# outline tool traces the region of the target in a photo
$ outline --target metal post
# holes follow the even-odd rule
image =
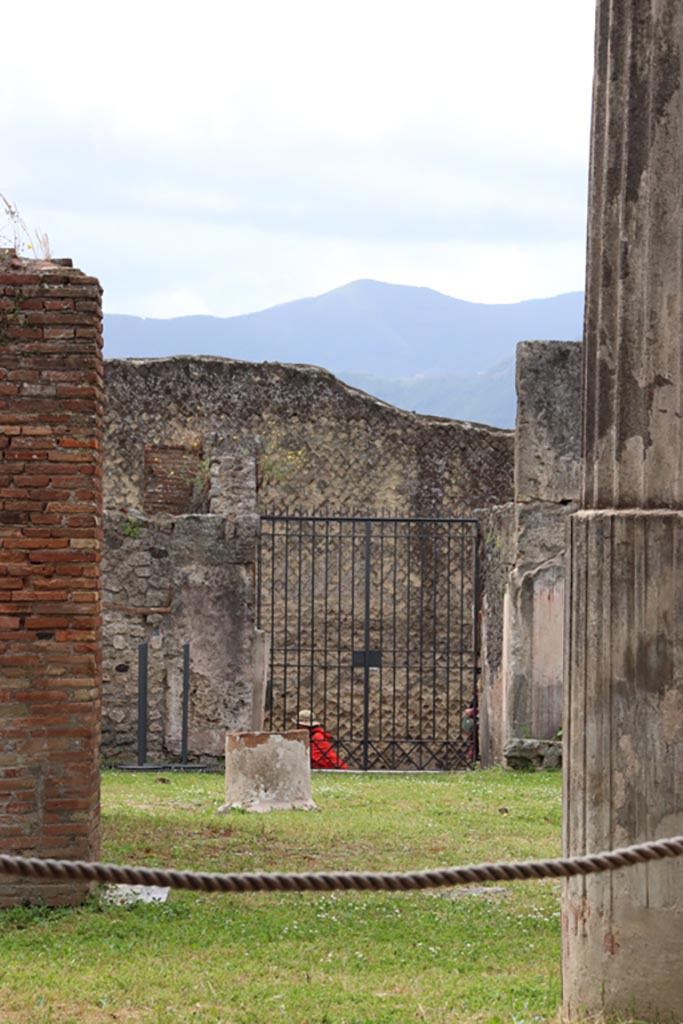
[[[138,654],[138,766],[145,766],[147,759],[147,724],[148,702],[148,643],[144,642],[139,645]]]
[[[368,771],[369,749],[369,728],[370,652],[370,621],[371,565],[371,523],[368,519],[365,524],[365,593],[364,597],[365,603],[364,614],[365,618],[364,631],[364,644],[365,656],[364,661],[363,730],[363,769]]]
[[[481,599],[479,575],[479,524],[476,520],[473,530],[473,609],[474,613],[473,620],[473,643],[474,653],[473,662],[474,666],[473,681],[473,764],[479,760],[479,698],[478,685],[480,673],[480,615]]]
[[[188,732],[189,710],[190,674],[190,646],[189,642],[185,642],[183,646],[183,675],[182,698],[181,748],[181,764],[186,765],[188,762]]]

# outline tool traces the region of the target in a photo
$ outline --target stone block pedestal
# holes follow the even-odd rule
[[[683,834],[683,511],[604,510],[578,512],[571,521],[571,590],[566,653],[565,740],[565,854],[572,856]],[[675,859],[566,882],[563,903],[563,952],[564,1012],[571,1020],[603,1011],[656,1019],[679,1019],[683,1002],[681,947],[683,932],[683,861]]]
[[[269,732],[248,732],[227,734],[226,739],[225,788],[225,803],[219,810],[226,812],[234,808],[258,812],[295,809],[312,810],[317,809],[311,796],[310,739],[308,728],[279,733]]]

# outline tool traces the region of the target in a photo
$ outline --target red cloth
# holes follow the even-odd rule
[[[331,741],[331,735],[325,731],[320,725],[315,725],[311,728],[310,735],[310,742],[311,764],[311,768],[330,768],[347,769],[348,767],[344,762],[340,760],[333,748]]]

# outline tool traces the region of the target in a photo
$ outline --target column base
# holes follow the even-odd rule
[[[565,668],[564,759],[564,847],[567,857],[683,834],[683,512],[608,511],[579,512],[572,517]],[[563,1000],[565,1017],[572,1020],[602,1012],[652,1021],[680,1019],[683,997],[683,861],[671,860],[566,882],[563,897]]]

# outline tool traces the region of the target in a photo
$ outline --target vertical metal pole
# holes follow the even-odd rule
[[[371,581],[370,577],[371,567],[371,521],[367,519],[365,525],[365,577],[364,614],[365,618],[364,627],[364,646],[365,650],[364,667],[364,686],[363,709],[364,720],[363,727],[363,767],[367,772],[369,756],[368,744],[369,738],[369,713],[370,679],[369,657],[370,645],[370,603]]]
[[[315,656],[316,652],[315,641],[315,614],[316,592],[316,538],[315,529],[316,521],[313,517],[310,524],[311,528],[310,540],[311,544],[311,564],[310,568],[311,578],[310,607],[310,666],[308,707],[315,711]]]
[[[148,700],[148,642],[142,642],[138,648],[138,734],[137,738],[138,754],[137,762],[139,767],[145,765],[147,758],[147,722]]]
[[[379,525],[380,535],[379,586],[379,625],[378,648],[382,653],[384,644],[384,537],[385,523],[384,519],[380,519]],[[384,738],[384,699],[382,663],[376,673],[378,706],[377,740],[381,742]],[[381,663],[384,660],[380,653]]]
[[[189,711],[190,675],[190,645],[187,641],[183,646],[183,675],[182,698],[181,748],[181,764],[188,764],[188,733]]]
[[[411,645],[411,574],[412,550],[411,521],[408,519],[406,533],[407,555],[406,588],[406,619],[405,630],[406,636],[405,675],[406,710],[405,719],[405,740],[412,738],[412,734],[410,718],[411,710],[411,676],[410,667]]]
[[[424,641],[424,612],[425,584],[427,571],[426,560],[426,543],[425,536],[426,524],[421,522],[419,526],[419,582],[420,590],[418,632],[419,658],[418,709],[418,757],[420,770],[424,767],[423,703]]]
[[[302,647],[303,583],[303,534],[304,524],[303,519],[299,518],[298,523],[297,592],[297,628],[296,651],[296,714],[298,719],[299,710],[302,706]]]
[[[479,717],[478,713],[479,699],[478,691],[480,643],[480,603],[479,568],[479,524],[476,520],[473,527],[473,585],[474,589],[473,602],[474,615],[473,634],[474,653],[473,692],[473,762],[477,761],[479,757]]]
[[[432,656],[432,739],[435,743],[437,736],[437,647],[438,625],[438,548],[440,524],[435,520],[431,525],[433,534],[432,569],[433,578],[432,597],[432,623],[431,634]],[[442,767],[448,767],[445,763]]]
[[[449,521],[447,529],[446,576],[446,689],[445,735],[448,743],[450,741],[451,733],[450,715],[451,711],[451,684],[450,680],[451,664],[451,599],[452,591],[451,568],[451,548],[453,524]]]
[[[289,650],[288,639],[289,591],[289,531],[290,521],[288,516],[285,520],[284,547],[284,603],[283,646],[283,698],[281,723],[278,727],[284,730],[288,728],[287,721],[288,681],[288,666]],[[298,715],[298,706],[296,711]]]
[[[271,532],[270,541],[271,545],[270,574],[270,590],[269,594],[270,606],[270,668],[267,692],[266,704],[269,714],[269,728],[273,730],[274,710],[275,702],[274,698],[275,682],[275,655],[277,644],[275,611],[276,609],[277,591],[276,568],[276,544],[277,534],[276,521],[273,517],[271,524]]]
[[[397,753],[398,749],[396,741],[398,737],[397,706],[397,665],[399,658],[399,651],[397,631],[398,585],[398,567],[399,537],[401,525],[398,521],[394,521],[393,571],[392,578],[392,696],[392,716],[391,733],[393,742],[393,753],[391,763],[392,768],[397,767]]]
[[[466,639],[465,628],[466,621],[465,614],[465,595],[466,569],[465,532],[468,527],[466,523],[461,520],[460,527],[460,561],[459,565],[460,577],[459,600],[459,672],[458,695],[458,712],[460,723],[460,730],[462,735],[462,717],[466,706],[464,696],[464,685],[466,653],[465,648]],[[476,608],[475,582],[471,580],[472,593],[469,598],[472,608]],[[473,665],[476,665],[476,653],[472,650],[471,655]],[[476,682],[476,669],[474,669],[473,684],[473,689]],[[472,642],[467,635],[468,652]],[[468,763],[466,758],[466,767]]]
[[[256,584],[257,602],[256,624],[258,629],[262,629],[262,609],[263,569],[262,562],[263,540],[263,524],[264,520],[262,516],[259,523],[259,532],[257,544]]]
[[[339,522],[338,551],[338,576],[337,581],[338,585],[337,604],[337,683],[336,692],[337,714],[335,735],[339,738],[342,716],[341,684],[342,680],[342,616],[343,594],[342,582],[343,568],[343,522],[340,517]],[[350,719],[346,732],[349,737],[353,736],[352,723]],[[353,669],[351,669],[351,683],[353,686]]]
[[[322,717],[323,722],[328,721],[328,643],[329,615],[329,594],[328,590],[329,576],[329,533],[330,521],[327,517],[325,520],[325,558],[324,581],[324,636],[323,659],[323,684]]]
[[[351,519],[351,597],[350,616],[351,638],[351,651],[356,649],[355,637],[356,627],[356,519]],[[351,682],[349,715],[351,739],[357,739],[355,709],[356,677],[352,661],[351,674]]]

